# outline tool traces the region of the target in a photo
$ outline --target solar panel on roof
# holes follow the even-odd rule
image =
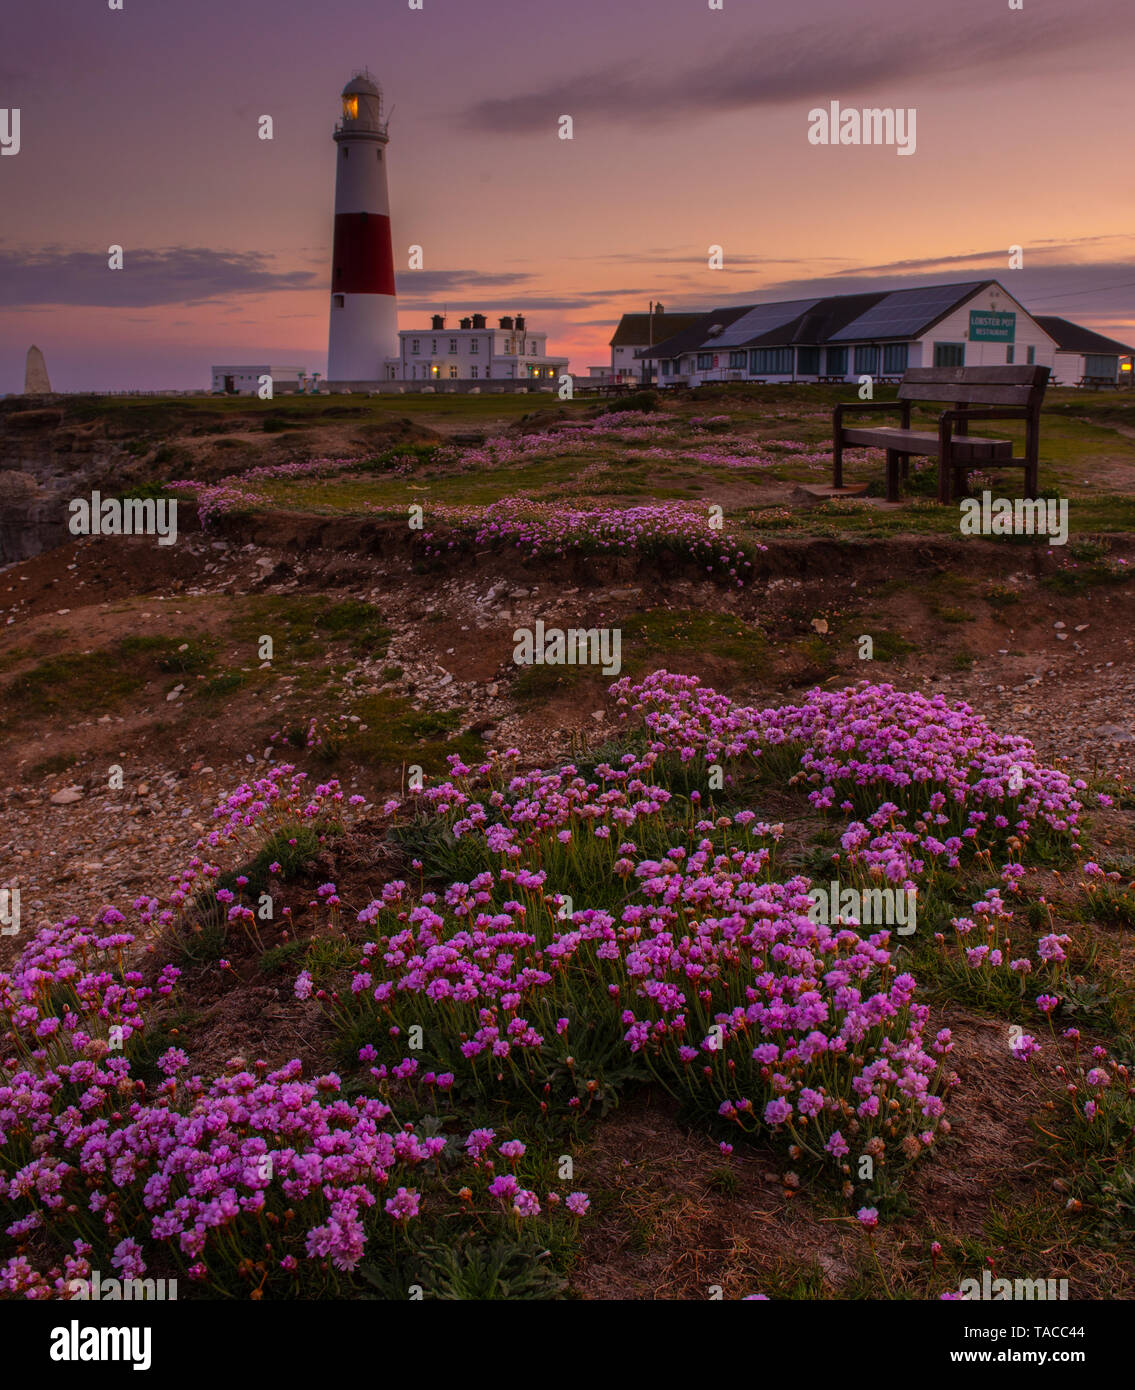
[[[737,319],[714,339],[715,346],[735,346],[746,342],[783,324],[787,324],[818,303],[818,299],[814,299],[766,304],[753,307]]]
[[[894,291],[849,324],[832,335],[831,342],[915,335],[930,322],[946,312],[984,282],[974,282],[966,285],[938,286]]]

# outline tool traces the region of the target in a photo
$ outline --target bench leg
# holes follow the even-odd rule
[[[886,499],[888,503],[894,503],[899,501],[899,462],[900,456],[897,451],[889,449],[886,452]]]

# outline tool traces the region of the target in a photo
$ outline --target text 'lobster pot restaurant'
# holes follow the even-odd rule
[[[862,376],[897,380],[908,367],[1022,365],[1048,365],[1058,381],[1058,341],[997,280],[987,280],[902,290],[840,295],[712,310],[688,328],[635,354],[660,385],[693,385],[724,381],[853,381]]]

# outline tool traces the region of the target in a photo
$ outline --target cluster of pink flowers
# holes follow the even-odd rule
[[[688,503],[670,502],[624,508],[548,503],[510,497],[483,507],[431,505],[431,517],[460,532],[470,533],[476,545],[506,546],[524,553],[525,558],[607,553],[665,554],[685,556],[707,574],[718,575],[741,588],[752,565],[750,554],[767,548],[743,543],[724,529],[714,527],[706,507]],[[455,545],[452,538],[444,545],[433,531],[422,533],[427,555],[439,556]]]
[[[319,458],[310,460],[258,466],[239,474],[230,475],[212,483],[191,479],[173,481],[166,485],[168,489],[191,493],[197,502],[199,519],[204,526],[223,513],[268,505],[271,498],[251,484],[264,481],[303,479],[332,476],[359,467],[360,460],[356,458],[331,459]]]
[[[810,787],[809,800],[817,809],[868,810],[869,819],[849,826],[847,848],[856,852],[893,851],[910,861],[913,841],[902,837],[876,845],[869,832],[890,826],[906,813],[919,818],[913,833],[921,849],[949,856],[963,845],[976,846],[981,836],[999,842],[1039,827],[1061,835],[1074,834],[1082,807],[1077,797],[1087,784],[1038,764],[1031,744],[1024,736],[997,734],[969,706],[865,681],[839,691],[812,690],[801,704],[761,710],[738,705],[692,678],[659,670],[638,684],[625,677],[611,688],[623,712],[641,713],[656,750],[688,762],[700,756],[707,764],[744,756],[766,760],[777,749],[799,766],[792,780]]]
[[[126,1277],[142,1277],[154,1259],[163,1271],[172,1259],[194,1281],[230,1281],[235,1266],[256,1266],[274,1279],[302,1280],[305,1260],[320,1270],[354,1271],[378,1220],[403,1226],[421,1216],[435,1188],[437,1203],[447,1201],[439,1163],[443,1150],[460,1142],[394,1124],[389,1104],[372,1096],[347,1099],[335,1073],[305,1080],[296,1058],[271,1073],[265,1063],[210,1079],[188,1074],[189,1056],[171,1047],[157,1061],[164,1080],[149,1086],[132,1071],[130,1042],[152,1025],[152,1010],[174,989],[180,971],[167,965],[148,987],[128,959],[136,939],[123,914],[108,906],[87,929],[75,918],[38,930],[12,969],[0,977],[0,1199],[0,1230],[18,1246],[32,1238],[74,1250],[44,1274],[21,1249],[0,1266],[0,1293],[30,1298],[69,1297],[68,1283],[90,1274],[92,1251]],[[302,776],[283,766],[232,793],[214,812],[222,826],[206,838],[218,845],[299,815],[317,821],[343,800],[334,782],[305,793]],[[180,915],[187,900],[214,884],[220,869],[196,856],[187,870],[174,876],[168,908],[146,896],[133,903],[136,919],[145,930]],[[334,914],[340,901],[334,884],[319,887],[315,901]],[[567,1212],[577,1218],[587,1209],[586,1193],[567,1197]],[[513,1215],[535,1216],[542,1208],[534,1197],[517,1205]],[[501,1151],[512,1163],[524,1154],[524,1146],[506,1140]],[[409,1078],[418,1064],[404,1061],[390,1077]],[[454,1078],[430,1075],[423,1080],[446,1090]],[[235,904],[235,894],[217,889],[216,900]],[[562,1198],[549,1192],[544,1203],[553,1209]],[[371,1069],[382,1086],[388,1072]]]
[[[414,899],[404,881],[393,882],[360,915],[373,937],[362,947],[346,1012],[366,1016],[394,1037],[415,1023],[426,1024],[442,1062],[495,1093],[504,1079],[535,1089],[570,1071],[579,1034],[601,1009],[619,1022],[631,1069],[636,1067],[749,1131],[764,1128],[841,1167],[850,1142],[897,1143],[908,1160],[932,1144],[943,1110],[949,1033],[924,1043],[928,1011],[913,1002],[914,980],[894,970],[884,931],[871,937],[811,921],[808,879],[771,882],[773,855],[783,827],[758,821],[752,812],[706,818],[694,791],[680,820],[672,793],[647,781],[660,755],[654,750],[584,777],[572,766],[514,776],[494,760],[473,771],[454,760],[451,779],[412,798],[412,808],[442,818],[457,842],[473,841],[486,868],[470,880]],[[585,892],[610,900],[613,884],[621,905],[608,910],[581,904]],[[384,809],[393,816],[404,804],[392,800]],[[575,910],[565,910],[565,894],[575,895]],[[585,1100],[590,1081],[568,1104]]]

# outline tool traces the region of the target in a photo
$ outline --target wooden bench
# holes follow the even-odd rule
[[[1116,378],[1093,376],[1082,376],[1077,384],[1079,388],[1095,390],[1118,388]]]
[[[1050,373],[1048,366],[995,366],[991,367],[936,367],[907,369],[900,382],[897,401],[877,402],[857,401],[837,404],[833,413],[833,487],[842,488],[842,456],[845,446],[886,449],[886,498],[892,503],[899,499],[899,465],[906,474],[911,454],[938,459],[938,502],[950,503],[952,482],[955,495],[964,492],[964,473],[983,465],[1025,468],[1025,496],[1034,498],[1038,490],[1040,409]],[[1016,420],[1026,421],[1025,457],[1013,457],[1013,442],[970,435],[967,430],[972,420]],[[851,411],[900,411],[902,428],[887,426],[847,428],[842,418]],[[955,403],[939,415],[935,431],[922,431],[911,429],[912,402]]]

